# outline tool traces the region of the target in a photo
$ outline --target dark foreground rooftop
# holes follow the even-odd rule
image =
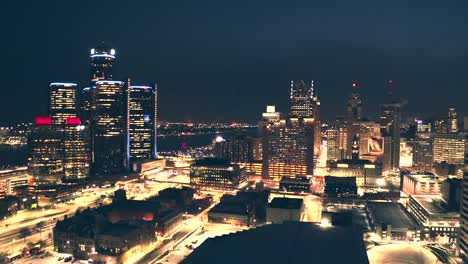
[[[398,203],[380,202],[372,202],[368,204],[368,209],[374,217],[374,222],[377,224],[390,224],[394,228],[401,228],[414,229],[416,228],[416,224],[405,211],[402,205]]]
[[[362,233],[356,229],[341,227],[320,227],[310,223],[297,222],[295,223],[275,224],[219,237],[208,239],[182,262],[182,264],[213,263],[233,263],[254,264],[265,263],[298,264],[309,263],[332,264],[369,264]]]

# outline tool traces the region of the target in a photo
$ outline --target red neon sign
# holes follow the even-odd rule
[[[66,120],[66,124],[69,125],[81,125],[81,119],[77,117],[67,117]]]
[[[52,124],[52,120],[51,117],[42,117],[38,116],[37,118],[36,116],[36,125],[50,125]]]

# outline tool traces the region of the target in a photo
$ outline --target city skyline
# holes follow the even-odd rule
[[[15,30],[6,27],[4,34],[12,41],[1,44],[2,50],[8,50],[2,70],[5,75],[5,94],[0,101],[0,112],[11,114],[0,117],[0,124],[10,124],[16,121],[33,121],[34,116],[46,113],[45,101],[48,84],[55,81],[78,83],[79,87],[85,87],[88,79],[88,51],[103,40],[116,50],[115,80],[125,80],[130,76],[137,84],[143,80],[160,84],[161,120],[195,120],[256,121],[256,113],[261,112],[264,106],[273,103],[283,112],[287,109],[287,87],[291,79],[314,79],[321,99],[324,119],[332,120],[336,115],[344,115],[346,110],[343,106],[352,90],[351,83],[358,82],[366,116],[373,118],[388,91],[387,82],[391,79],[395,81],[393,90],[396,96],[408,102],[403,113],[425,114],[436,117],[444,115],[447,108],[453,106],[462,118],[468,111],[462,100],[466,94],[463,77],[468,57],[467,40],[462,32],[468,22],[463,17],[468,4],[462,2],[441,8],[437,5],[416,8],[418,3],[388,7],[381,3],[365,6],[361,0],[353,5],[344,5],[337,8],[331,3],[301,3],[287,7],[274,1],[268,6],[252,3],[251,12],[243,11],[241,2],[224,7],[213,3],[182,6],[173,3],[133,6],[128,11],[128,25],[117,19],[108,31],[92,27],[92,20],[99,14],[99,10],[119,13],[125,8],[119,1],[110,6],[100,2],[90,10],[82,4],[66,4],[34,3],[25,7],[12,3],[7,4],[8,13],[3,19],[15,21]],[[76,25],[63,19],[64,23],[55,23],[56,19],[63,18],[70,8],[76,9]],[[438,89],[457,96],[423,98],[423,94]],[[24,37],[35,36],[35,44],[31,45]],[[244,111],[236,110],[242,100]],[[56,38],[60,33],[60,41],[45,41]],[[21,101],[28,105],[28,109],[17,103]],[[40,17],[34,12],[36,8],[42,12]],[[23,97],[24,90],[32,96]],[[260,16],[253,16],[264,9]],[[23,56],[29,60],[23,64]],[[42,33],[34,33],[40,28]],[[25,74],[29,77],[23,82]],[[178,19],[172,20],[174,14]]]

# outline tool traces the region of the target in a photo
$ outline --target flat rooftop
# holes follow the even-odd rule
[[[418,182],[432,182],[436,183],[439,182],[438,177],[432,174],[407,174],[406,177],[410,178],[415,181]]]
[[[440,196],[436,195],[412,195],[411,198],[412,198],[417,202],[431,214],[443,214],[450,213],[446,209],[441,206],[441,203],[443,203],[443,199]]]
[[[302,207],[303,203],[303,199],[293,198],[274,198],[268,206],[270,208],[290,209],[299,209]]]
[[[367,205],[368,209],[374,217],[374,221],[381,224],[383,223],[392,225],[392,228],[401,228],[414,229],[417,227],[416,223],[412,220],[402,205],[398,203],[388,202],[372,202]]]
[[[245,215],[249,215],[249,212],[248,212],[245,204],[241,202],[221,202],[212,208],[209,212],[210,213],[225,213],[230,214]]]
[[[238,264],[280,263],[297,264],[310,263],[333,264],[369,264],[362,233],[356,229],[343,227],[321,227],[311,223],[303,222],[293,222],[295,223],[274,224],[218,237],[208,239],[189,255],[181,264],[209,263]]]

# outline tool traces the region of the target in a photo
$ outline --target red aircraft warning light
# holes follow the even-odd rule
[[[52,124],[52,120],[51,117],[43,117],[40,116],[36,117],[36,125],[50,125]]]

